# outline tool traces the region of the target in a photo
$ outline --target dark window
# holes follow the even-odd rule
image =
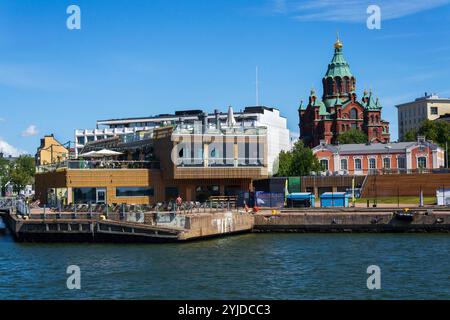
[[[438,115],[438,108],[436,107],[431,107],[430,110],[431,114],[434,115]]]
[[[145,187],[116,187],[116,197],[139,197],[150,196],[154,196],[154,190],[153,188]]]
[[[390,169],[391,167],[391,163],[390,158],[384,158],[383,161],[383,168],[386,169]]]
[[[404,157],[400,157],[397,159],[398,163],[398,168],[401,169],[406,169],[406,158]]]
[[[166,200],[174,200],[178,197],[179,193],[178,188],[176,187],[166,187],[165,190],[165,196]]]
[[[97,199],[96,198],[96,188],[73,188],[73,195],[74,203],[87,203],[91,202],[92,203],[96,203]]]
[[[320,160],[320,164],[322,168],[322,170],[327,171],[328,171],[328,160],[324,159],[322,160]]]
[[[355,159],[355,163],[354,161],[355,166],[355,170],[362,170],[362,163],[361,159]]]
[[[208,186],[207,188],[210,195],[215,196],[219,196],[220,194],[220,187],[218,186]]]
[[[356,109],[354,108],[350,110],[350,118],[352,119],[356,119],[358,118],[358,114]]]
[[[423,169],[423,168],[427,168],[427,161],[426,157],[419,157],[418,160],[418,168]]]

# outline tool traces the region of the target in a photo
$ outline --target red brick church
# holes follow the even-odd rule
[[[373,96],[372,92],[364,91],[363,96],[360,101],[355,93],[356,85],[356,78],[351,74],[350,68],[343,55],[343,46],[339,38],[334,46],[335,50],[333,58],[323,79],[323,95],[320,99],[316,94],[315,89],[311,90],[308,105],[304,106],[302,101],[299,110],[300,126],[300,137],[307,146],[314,147],[320,144],[321,140],[324,140],[326,144],[337,144],[337,139],[340,134],[349,130],[354,129],[362,130],[367,135],[370,142],[377,143],[386,143],[390,141],[389,126],[389,122],[382,120],[381,115],[382,107],[378,99]]]

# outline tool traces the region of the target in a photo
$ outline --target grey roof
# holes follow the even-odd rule
[[[381,143],[363,144],[353,144],[331,145],[320,145],[314,148],[318,149],[322,147],[326,148],[334,153],[378,153],[401,152],[405,152],[408,148],[420,144],[417,142],[396,142],[385,144]],[[436,149],[438,146],[435,144],[428,142],[422,142],[432,149]]]

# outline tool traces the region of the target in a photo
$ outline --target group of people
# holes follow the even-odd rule
[[[256,203],[254,205],[251,211],[245,200],[244,202],[244,209],[246,213],[251,212],[255,213],[259,212],[259,208]],[[182,199],[181,195],[177,195],[179,196],[176,199],[176,205],[177,211],[181,211],[183,203],[183,199]]]

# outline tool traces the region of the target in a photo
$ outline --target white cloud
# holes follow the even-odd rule
[[[273,0],[273,10],[277,13],[281,13],[285,12],[302,21],[322,21],[345,22],[365,22],[368,16],[366,11],[369,5],[373,4],[378,5],[381,9],[382,20],[391,20],[414,14],[423,11],[449,4],[450,0],[394,0],[377,0],[374,4],[374,0],[308,0],[304,1],[294,0]],[[279,8],[281,1],[283,4],[284,11],[280,12]]]
[[[26,153],[26,152],[17,148],[16,148],[0,138],[0,152],[2,152],[5,156],[9,156],[10,155],[14,157],[19,156]]]
[[[36,136],[39,132],[36,126],[34,125],[30,125],[21,133],[22,137],[25,137]]]
[[[0,118],[0,122],[5,122],[6,120],[4,118]]]

